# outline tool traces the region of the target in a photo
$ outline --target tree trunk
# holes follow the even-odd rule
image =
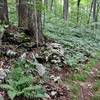
[[[69,0],[64,0],[63,3],[63,17],[66,22],[68,18],[68,10],[69,6],[68,8],[69,2]]]
[[[8,9],[7,0],[0,0],[0,17],[1,23],[8,24],[9,22],[8,13]]]
[[[96,5],[97,1],[98,0],[94,0],[93,5],[93,22],[96,22],[96,13],[97,3]]]
[[[18,26],[20,27],[27,28],[28,26],[27,27],[28,23],[28,13],[27,0],[16,0],[17,7],[18,17]]]
[[[96,13],[97,11],[96,16],[96,23],[98,21],[98,17],[100,9],[100,4],[98,2],[97,6],[97,10]]]
[[[42,3],[42,0],[33,0],[35,1],[31,2],[32,4],[31,5],[33,6],[29,7],[28,8],[28,28],[31,34],[32,39],[36,42],[37,46],[40,44],[40,45],[44,43],[44,39],[42,29],[42,22],[41,17],[42,9],[41,11],[42,7],[41,9],[42,5],[41,7]]]
[[[81,0],[78,0],[77,3],[77,26],[79,23],[79,19],[80,9],[79,11],[80,7],[80,4]]]
[[[52,0],[51,0],[50,11],[54,10],[53,9],[53,5],[54,1]]]
[[[89,24],[91,15],[92,13],[93,4],[94,0],[92,0],[90,9],[89,18],[87,22],[87,24]]]
[[[47,11],[48,9],[48,0],[44,0],[44,4],[46,8]]]

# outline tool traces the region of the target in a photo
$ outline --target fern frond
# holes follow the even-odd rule
[[[35,85],[37,86],[30,86],[28,87],[23,89],[24,95],[25,96],[31,98],[36,97],[37,98],[41,98],[45,97],[44,92],[41,86],[39,85]]]
[[[9,96],[11,99],[12,100],[17,96],[17,92],[15,90],[13,91],[9,91],[7,92]]]
[[[32,82],[33,77],[31,76],[24,76],[19,79],[21,80],[18,80],[18,85],[25,84],[23,83],[29,84],[33,83]]]
[[[15,88],[10,85],[6,84],[2,84],[1,83],[0,88],[7,90],[9,90],[13,91],[14,89]]]

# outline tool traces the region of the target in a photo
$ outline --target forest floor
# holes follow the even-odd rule
[[[44,87],[46,92],[50,97],[46,99],[46,98],[42,100],[63,100],[61,99],[66,100],[70,100],[70,95],[68,90],[67,89],[67,88],[61,80],[59,79],[60,80],[58,83],[58,78],[57,81],[56,78],[59,76],[57,75],[61,75],[63,74],[62,72],[66,69],[62,69],[60,73],[59,70],[53,67],[57,67],[55,65],[51,65],[53,66],[51,69],[47,68],[46,70],[50,71],[49,72],[48,78],[50,76],[52,77],[51,79],[46,81],[44,78],[43,87]],[[31,57],[32,53],[37,54],[39,51],[40,53],[41,48],[33,48],[32,51],[26,51],[28,52],[23,51],[21,48],[15,49],[18,47],[14,45],[7,45],[9,44],[5,45],[3,43],[3,45],[0,49],[0,51],[4,53],[1,57],[0,55],[0,69],[6,69],[10,70],[12,65],[14,65],[12,64],[22,56],[20,55],[26,54],[24,53],[28,53],[27,54],[26,60],[27,59],[31,61],[32,59]],[[10,49],[11,51],[16,53],[16,56],[14,56],[6,55],[6,54]],[[51,92],[56,91],[56,94],[52,95],[51,94],[50,90]],[[56,81],[55,82],[54,80],[52,76],[54,75],[55,79]],[[19,98],[18,100],[23,100],[21,99],[25,100],[23,98]],[[3,100],[8,100],[8,97],[7,97]],[[64,72],[67,72],[67,68],[66,71]],[[1,93],[2,95],[2,90]],[[27,100],[29,100],[28,98]],[[33,98],[32,100],[34,100]],[[57,95],[59,96],[56,96]]]
[[[54,64],[50,64],[50,62],[43,62],[41,63],[41,60],[39,63],[44,64],[42,65],[44,66],[50,66],[45,69],[48,71],[48,75],[50,79],[51,80],[45,80],[45,78],[43,79],[44,81],[42,84],[45,89],[45,90],[49,97],[47,98],[42,99],[45,100],[93,100],[100,100],[100,79],[100,64],[97,63],[100,61],[100,53],[97,53],[97,58],[99,59],[92,58],[87,64],[86,63],[84,68],[78,68],[73,71],[71,71],[73,70],[66,65],[64,63],[59,71],[59,69],[58,66]],[[33,52],[34,56],[35,55],[40,53],[43,47],[38,47],[40,48],[32,47],[31,50],[28,46],[28,48],[24,47],[23,49],[23,46],[21,47],[18,45],[12,43],[8,43],[8,40],[7,42],[3,42],[1,46],[0,47],[0,69],[6,69],[10,70],[14,62],[20,58],[23,54],[27,54],[26,59],[30,60],[31,62],[32,58],[31,56]],[[5,98],[5,100],[10,100],[7,98]],[[21,98],[17,100],[22,100],[22,98]],[[23,100],[28,100],[24,98]],[[2,90],[0,93],[2,94]],[[51,41],[50,43],[52,43]],[[30,50],[27,50],[28,49]]]

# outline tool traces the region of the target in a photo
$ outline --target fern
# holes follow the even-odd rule
[[[7,84],[2,84],[1,83],[0,88],[10,91],[8,90],[13,91],[14,89],[15,88]]]
[[[1,88],[7,91],[8,94],[11,99],[12,100],[17,96],[17,97],[22,95],[28,98],[32,98],[37,97],[35,98],[40,98],[44,97],[44,91],[41,85],[38,83],[38,86],[37,84],[33,84],[33,76],[29,74],[25,74],[25,70],[24,72],[23,67],[21,67],[21,63],[22,65],[22,66],[26,64],[22,62],[21,61],[19,65],[18,63],[15,65],[16,67],[12,69],[13,70],[9,73],[8,78],[8,80],[6,80],[6,84],[1,84],[0,87]]]

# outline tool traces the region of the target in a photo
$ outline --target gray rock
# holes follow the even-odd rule
[[[22,61],[26,59],[26,53],[23,53],[20,57],[21,61]]]
[[[46,48],[44,48],[43,47],[42,52],[37,56],[43,59],[45,59],[46,63],[47,62],[49,61],[49,62],[57,64],[57,63],[61,63],[64,57],[64,48],[62,47],[63,46],[57,43],[48,43],[47,45],[46,43]]]
[[[36,63],[36,65],[37,71],[40,76],[43,76],[45,73],[45,68],[42,64]]]
[[[4,98],[0,93],[0,100],[4,100]]]
[[[12,50],[8,50],[7,52],[7,56],[13,57],[11,56],[16,56],[17,53]]]
[[[2,80],[7,76],[5,71],[1,68],[0,71],[0,80]]]

